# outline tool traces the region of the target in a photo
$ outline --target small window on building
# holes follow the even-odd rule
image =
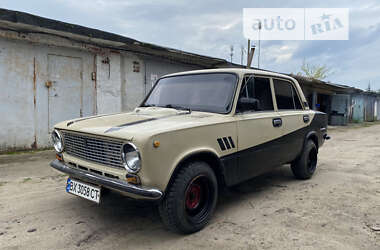
[[[255,110],[241,110],[238,105],[238,112],[253,111],[272,111],[274,110],[271,91],[270,86],[270,82],[269,78],[254,77],[252,76],[245,76],[239,98],[248,98],[257,100],[257,104]]]
[[[294,87],[290,82],[276,79],[273,79],[275,93],[276,97],[277,105],[279,110],[301,110],[303,109],[300,101],[296,91]]]

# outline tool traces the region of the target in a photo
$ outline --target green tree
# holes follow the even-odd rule
[[[304,60],[302,65],[301,68],[301,72],[297,73],[297,75],[305,76],[314,79],[322,80],[324,79],[328,76],[332,74],[331,68],[325,65],[313,65],[308,63]]]

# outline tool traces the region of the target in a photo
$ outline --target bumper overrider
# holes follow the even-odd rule
[[[161,198],[163,194],[160,190],[146,187],[133,185],[128,183],[129,182],[119,180],[92,173],[87,172],[79,169],[74,169],[66,165],[62,162],[58,160],[55,160],[50,163],[50,166],[57,170],[67,174],[71,177],[76,178],[80,180],[86,181],[90,183],[106,187],[119,191],[136,195],[144,199],[151,199],[156,200]]]

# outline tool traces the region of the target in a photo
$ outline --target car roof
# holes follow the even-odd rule
[[[240,76],[247,74],[261,75],[268,76],[284,78],[294,81],[296,81],[295,79],[289,76],[282,74],[269,71],[256,69],[238,68],[220,68],[216,69],[210,69],[196,70],[181,72],[170,74],[168,74],[162,77],[167,77],[183,75],[195,74],[214,73],[234,73],[239,75]]]

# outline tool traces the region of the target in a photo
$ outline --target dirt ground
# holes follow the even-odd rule
[[[320,149],[318,170],[312,179],[307,181],[298,181],[293,178],[289,167],[285,166],[269,174],[251,180],[221,193],[215,215],[208,226],[200,232],[185,236],[172,233],[166,230],[161,223],[157,210],[150,204],[132,201],[113,192],[106,196],[100,206],[69,194],[65,192],[66,177],[51,169],[48,164],[54,157],[54,153],[49,151],[0,156],[0,249],[120,249],[197,249],[201,248],[232,249],[380,249],[380,124],[346,129],[341,128],[330,131],[332,138]]]

